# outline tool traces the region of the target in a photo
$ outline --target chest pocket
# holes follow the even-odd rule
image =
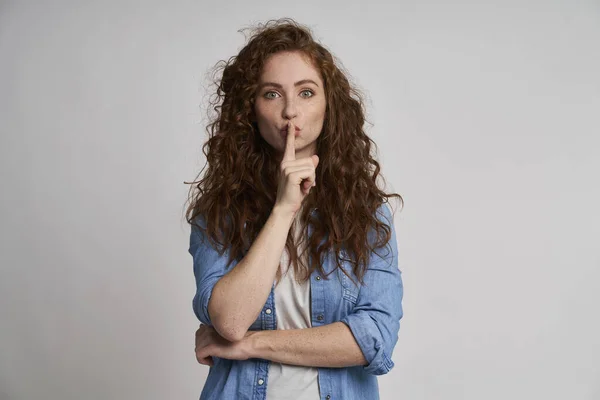
[[[343,249],[340,253],[340,264],[345,273],[338,269],[337,271],[339,279],[341,280],[342,291],[342,295],[343,299],[353,304],[356,304],[360,290],[360,287],[356,276],[352,270],[352,263],[347,261],[348,257],[345,251]]]

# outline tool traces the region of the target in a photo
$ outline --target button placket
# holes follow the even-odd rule
[[[322,325],[324,320],[325,306],[325,290],[327,286],[322,277],[318,271],[313,271],[313,282],[315,283],[310,285],[311,295],[311,314],[312,326],[318,326]],[[323,265],[326,267],[328,265]]]
[[[264,306],[263,310],[260,315],[262,322],[262,330],[271,330],[276,329],[276,320],[275,315],[276,311],[274,301],[274,288],[272,288],[266,303]]]

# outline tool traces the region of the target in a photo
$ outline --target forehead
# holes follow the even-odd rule
[[[275,81],[282,84],[291,83],[304,79],[311,79],[320,84],[322,83],[319,72],[310,61],[308,57],[299,52],[280,52],[270,56],[266,61],[261,72],[260,82],[271,81]]]

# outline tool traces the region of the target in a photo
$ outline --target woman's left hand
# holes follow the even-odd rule
[[[195,351],[197,360],[200,364],[213,366],[214,362],[211,356],[232,360],[246,360],[250,358],[249,351],[249,346],[246,339],[254,332],[247,332],[245,338],[237,342],[231,342],[221,337],[217,331],[211,326],[201,324],[195,335]]]

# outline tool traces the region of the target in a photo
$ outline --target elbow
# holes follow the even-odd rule
[[[219,302],[214,296],[210,296],[206,309],[207,311],[207,316],[213,327],[221,337],[230,342],[234,342],[241,341],[245,337],[250,325],[244,325],[243,320],[240,324],[240,319],[244,319],[242,315],[232,315],[231,311],[226,309],[216,307]]]
[[[238,342],[245,338],[247,332],[237,331],[223,337],[230,342]]]
[[[234,322],[231,317],[223,316],[222,317],[221,313],[211,307],[213,303],[209,303],[208,308],[208,312],[210,316],[210,320],[213,327],[221,337],[230,342],[236,342],[241,340],[245,337],[248,327],[245,328]]]
[[[239,327],[233,327],[222,324],[216,323],[212,326],[222,338],[230,342],[237,342],[242,340],[246,336],[247,330]]]

